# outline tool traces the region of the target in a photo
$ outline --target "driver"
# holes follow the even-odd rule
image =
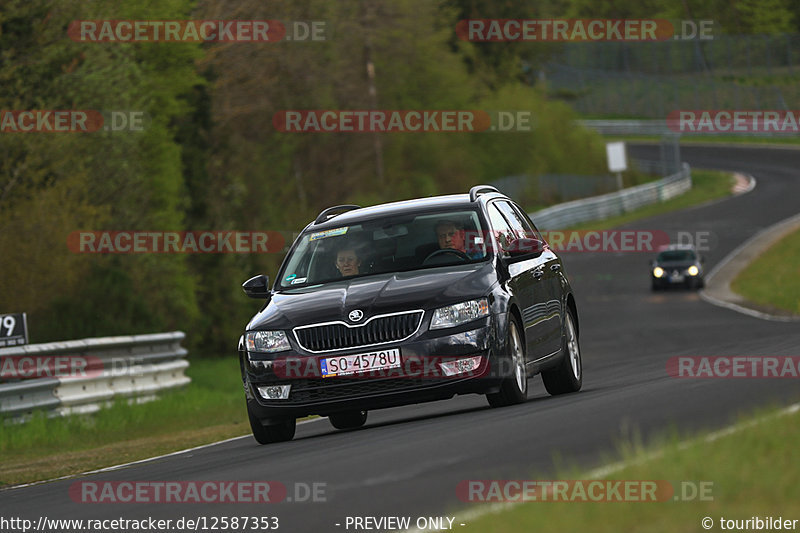
[[[438,243],[440,249],[454,249],[466,253],[465,238],[465,231],[463,225],[450,220],[439,220],[435,227]]]
[[[482,257],[480,251],[471,250],[467,252],[466,245],[466,232],[463,224],[452,220],[444,220],[437,221],[435,229],[438,244],[440,249],[452,249],[466,254],[470,259],[474,259]]]

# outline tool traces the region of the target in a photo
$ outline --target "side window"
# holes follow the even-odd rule
[[[503,201],[495,202],[499,209],[508,221],[516,236],[520,238],[524,237],[531,238],[540,238],[533,230],[532,226],[528,222],[509,202]]]
[[[503,255],[507,254],[510,243],[516,238],[514,231],[498,208],[496,201],[488,206],[488,212],[493,231],[499,243]]]
[[[515,210],[521,215],[521,219],[526,223],[526,227],[530,227],[533,232],[533,236],[541,241],[546,242],[545,239],[541,233],[530,218],[518,205],[514,204]]]

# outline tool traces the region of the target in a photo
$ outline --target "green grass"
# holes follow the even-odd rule
[[[711,482],[710,500],[643,502],[525,502],[508,510],[467,521],[468,530],[484,533],[515,533],[523,531],[535,531],[539,533],[574,531],[589,531],[598,533],[704,531],[700,520],[710,516],[714,522],[711,531],[720,531],[720,517],[739,520],[769,516],[800,520],[800,463],[797,459],[796,443],[800,441],[800,415],[796,412],[791,415],[771,418],[733,434],[708,442],[697,439],[688,446],[680,446],[677,436],[667,440],[656,455],[638,446],[629,447],[622,457],[635,465],[613,473],[607,479],[632,480],[665,480],[680,488],[680,482]],[[557,474],[556,479],[586,479],[576,472]],[[487,503],[472,503],[468,511],[476,510]],[[528,478],[553,480],[552,476]]]
[[[737,277],[731,285],[732,290],[753,302],[771,308],[777,308],[800,315],[800,229],[788,235],[772,246],[755,261],[746,267]]]
[[[0,434],[0,485],[38,480],[139,459],[188,447],[248,433],[249,429],[237,359],[229,358],[192,360],[186,373],[193,379],[187,388],[162,393],[156,401],[135,405],[120,401],[93,414],[50,419],[39,413],[27,423],[3,425]]]
[[[603,220],[586,222],[576,225],[568,229],[581,230],[589,229],[596,230],[604,230],[645,218],[701,204],[710,201],[730,196],[734,178],[729,173],[717,171],[692,169],[692,175],[693,185],[692,189],[682,195],[664,202],[645,206],[625,214]]]

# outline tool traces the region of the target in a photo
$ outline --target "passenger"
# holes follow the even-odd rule
[[[358,275],[360,272],[361,261],[354,247],[351,246],[340,249],[337,253],[336,262],[336,267],[337,269],[343,277],[348,277]]]

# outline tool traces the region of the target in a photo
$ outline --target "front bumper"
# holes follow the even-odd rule
[[[666,273],[662,277],[657,277],[651,273],[651,279],[652,283],[661,286],[678,285],[682,285],[702,282],[703,278],[702,273],[694,275],[689,274],[685,269],[681,271],[673,272],[673,271]]]
[[[263,354],[243,354],[244,385],[249,407],[253,414],[265,421],[316,414],[324,416],[336,412],[350,410],[369,410],[450,398],[456,394],[473,393],[483,394],[497,391],[504,373],[500,359],[493,354],[503,353],[503,347],[497,342],[505,336],[496,334],[497,318],[488,317],[456,328],[444,330],[427,331],[401,343],[385,345],[380,349],[400,349],[401,368],[343,377],[321,377],[320,362],[324,358],[375,351],[375,348],[356,348],[321,354],[302,354],[298,352],[287,352],[269,358],[268,369],[257,360],[268,358]],[[479,366],[468,372],[446,377],[439,362],[479,357]],[[258,386],[291,384],[290,396],[284,400],[266,399],[259,393]]]

